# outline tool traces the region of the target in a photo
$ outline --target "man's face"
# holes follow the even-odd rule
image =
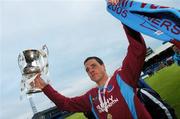
[[[96,82],[97,83],[102,80],[106,73],[105,67],[103,63],[103,65],[100,65],[95,59],[91,59],[89,60],[85,63],[85,67],[86,71],[91,79],[91,80]]]

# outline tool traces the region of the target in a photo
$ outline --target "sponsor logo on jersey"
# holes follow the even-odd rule
[[[110,97],[106,99],[106,101],[102,104],[104,105],[100,105],[100,104],[96,106],[96,107],[100,114],[101,113],[103,112],[106,111],[105,108],[105,104],[107,108],[108,109],[118,102],[119,101],[118,98],[114,98],[112,94]]]

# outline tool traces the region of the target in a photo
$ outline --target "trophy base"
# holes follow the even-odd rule
[[[42,91],[41,89],[32,89],[34,90],[29,90],[25,93],[27,94],[31,94],[43,92]]]

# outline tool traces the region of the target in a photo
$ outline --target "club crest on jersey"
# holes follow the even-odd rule
[[[110,84],[111,85],[108,85],[106,89],[109,94],[114,88],[114,86]],[[102,90],[104,89],[102,87],[101,89],[101,93],[103,94]]]
[[[114,86],[112,85],[108,85],[107,88],[107,92],[110,93],[114,88]]]

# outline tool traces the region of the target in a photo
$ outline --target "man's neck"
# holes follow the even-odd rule
[[[104,86],[106,82],[108,79],[108,75],[106,74],[101,80],[101,81],[96,84],[99,86]]]

